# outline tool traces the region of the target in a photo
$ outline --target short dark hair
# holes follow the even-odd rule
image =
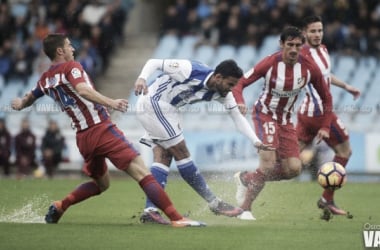
[[[300,29],[294,26],[288,26],[286,27],[285,27],[280,36],[280,39],[282,43],[289,39],[291,40],[295,38],[300,38],[302,41],[303,44],[305,42],[305,38]]]
[[[237,78],[241,78],[243,76],[243,72],[242,70],[237,64],[234,60],[230,59],[223,61],[217,65],[215,70],[214,73],[216,74],[220,74],[224,77],[229,77],[229,76]]]
[[[310,15],[312,16],[308,16],[304,18],[303,17],[302,24],[302,28],[305,29],[306,29],[309,24],[317,22],[322,22],[322,20],[321,16],[315,15]]]
[[[43,40],[43,47],[44,53],[48,56],[50,60],[53,60],[55,57],[56,53],[56,49],[64,46],[65,39],[68,38],[65,34],[54,33],[52,34],[48,34]]]

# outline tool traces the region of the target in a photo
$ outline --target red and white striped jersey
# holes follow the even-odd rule
[[[326,47],[322,45],[318,48],[313,48],[307,45],[305,45],[301,51],[304,56],[309,57],[313,60],[323,74],[325,81],[330,92],[331,74],[331,64],[329,54]],[[318,93],[312,84],[308,83],[306,89],[306,95],[301,104],[299,111],[300,114],[305,115],[309,117],[320,116],[324,114],[322,104],[322,100]]]
[[[75,61],[69,61],[57,65],[53,65],[45,72],[42,75],[37,83],[36,87],[32,91],[33,95],[37,98],[47,95],[54,99],[67,114],[71,119],[73,124],[77,131],[81,131],[101,122],[109,119],[109,114],[106,108],[103,106],[87,100],[79,95],[74,88],[76,84],[84,82],[93,88],[93,84],[81,65],[81,64]]]
[[[322,107],[325,113],[331,113],[332,103],[331,96],[328,90],[327,86],[321,73],[317,66],[307,57],[300,54],[297,63],[290,65],[284,63],[282,59],[282,50],[276,53],[263,59],[252,69],[245,73],[233,90],[237,103],[244,103],[244,99],[242,94],[242,90],[262,77],[264,78],[264,84],[261,94],[255,104],[255,110],[270,115],[281,124],[287,124],[291,122],[291,117],[295,103],[301,90],[310,82],[320,95],[323,104]],[[330,117],[326,117],[326,123],[322,123],[328,127]]]

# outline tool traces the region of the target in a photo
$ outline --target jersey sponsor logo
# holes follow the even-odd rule
[[[82,76],[80,75],[82,75],[80,70],[77,68],[73,68],[71,71],[71,75],[72,75],[74,79],[76,79],[80,77]]]
[[[293,97],[299,94],[301,90],[300,87],[299,89],[295,89],[290,91],[286,91],[277,89],[272,89],[271,92],[273,96],[280,98],[288,98]]]

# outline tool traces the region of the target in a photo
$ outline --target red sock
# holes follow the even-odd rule
[[[349,159],[347,158],[342,157],[335,155],[334,159],[333,160],[333,161],[338,163],[342,165],[344,167],[346,167],[347,163]]]
[[[252,204],[253,202],[256,198],[263,188],[265,184],[265,177],[261,170],[259,169],[258,169],[254,172],[249,172],[243,176],[243,180],[242,181],[247,184],[247,192],[245,196],[245,200],[241,206],[242,209],[247,211],[251,211]]]
[[[334,190],[326,189],[325,189],[322,194],[322,196],[325,200],[329,202],[329,201],[333,201],[334,197]]]
[[[169,197],[168,196],[159,184],[150,173],[149,175],[145,176],[139,183],[139,184],[144,191],[145,193],[152,202],[159,208],[169,217],[171,221],[174,221],[179,220],[183,218],[178,212],[172,203]]]
[[[325,201],[333,201],[334,197],[334,190],[325,189],[322,195],[323,198],[327,200]],[[347,158],[342,157],[335,155],[333,161],[338,163],[342,165],[344,167],[346,167],[346,165],[349,159]]]
[[[285,174],[281,165],[281,163],[277,162],[274,166],[274,167],[270,174],[267,176],[265,178],[266,181],[278,181],[286,179],[289,179],[286,174]]]
[[[91,181],[90,182],[84,183],[80,185],[73,191],[65,197],[62,201],[62,209],[65,211],[69,206],[73,205],[93,196],[100,194],[101,192],[98,186],[95,182]]]

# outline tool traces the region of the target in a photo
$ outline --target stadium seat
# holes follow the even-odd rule
[[[279,44],[279,35],[270,35],[266,37],[265,37],[261,46],[258,51],[258,58],[261,59],[265,57],[274,53],[280,49]]]
[[[2,90],[0,101],[0,106],[3,107],[9,106],[12,99],[21,95],[24,90],[24,85],[22,81],[12,80],[10,80],[7,85],[4,86]]]
[[[213,66],[213,61],[215,54],[215,49],[210,45],[200,45],[196,50],[194,55],[194,59],[201,62],[211,66],[212,64]]]
[[[221,61],[228,59],[235,59],[236,51],[235,47],[231,45],[222,45],[218,47],[215,52],[215,56],[213,62],[214,62],[212,66],[216,67]]]
[[[243,70],[243,71],[247,71],[253,66],[257,56],[257,51],[255,47],[251,45],[241,45],[237,50],[236,55],[236,59],[239,65]]]
[[[198,37],[193,35],[189,35],[183,37],[174,56],[174,58],[183,59],[192,59],[194,55],[194,47],[197,41],[198,41]]]
[[[171,34],[167,34],[160,38],[160,39],[158,44],[155,49],[153,53],[153,58],[162,59],[168,58],[172,58],[174,56],[179,45],[179,40],[177,36]]]
[[[348,56],[339,56],[336,61],[336,68],[335,68],[333,73],[340,78],[345,81],[348,81],[350,78],[353,71],[356,67],[356,60],[354,57]]]

